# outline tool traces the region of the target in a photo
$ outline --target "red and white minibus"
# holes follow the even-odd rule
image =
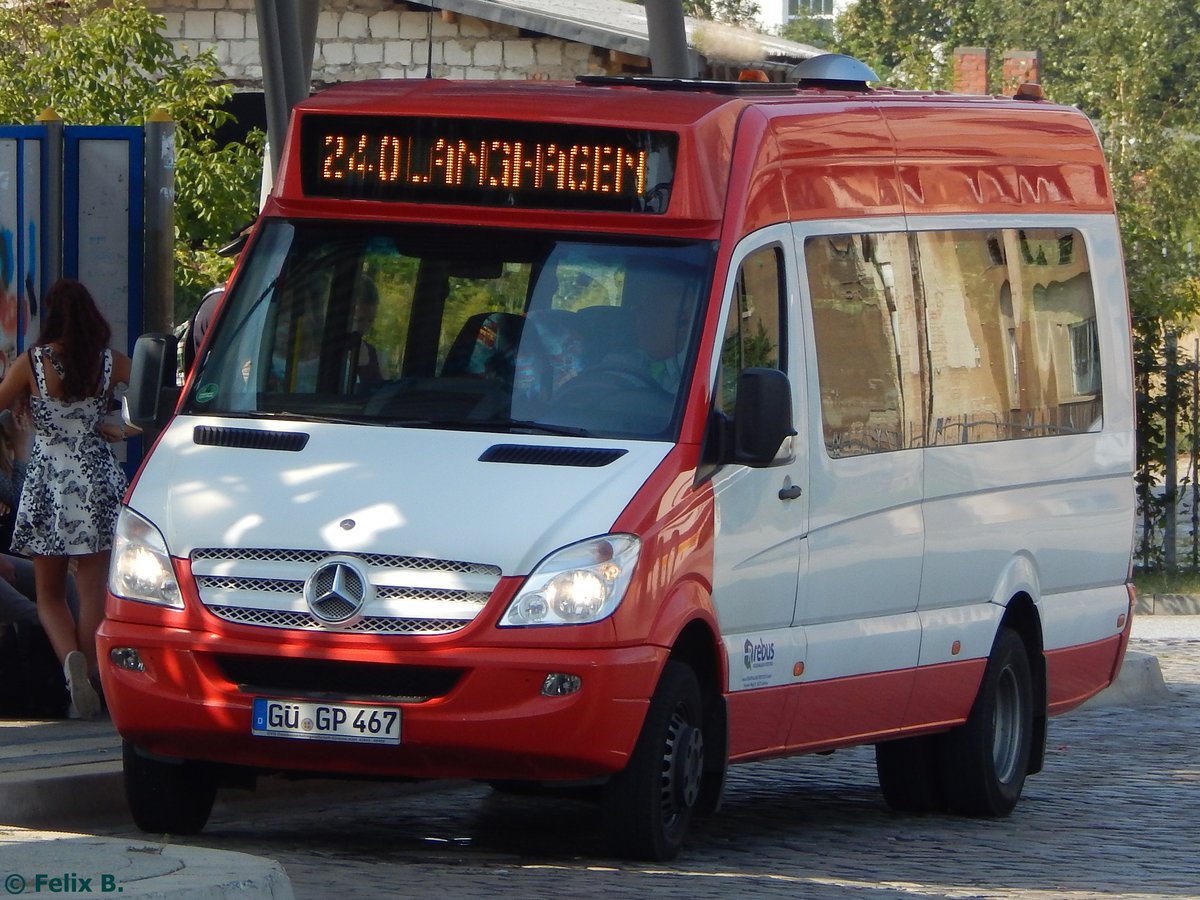
[[[598,76],[567,83],[385,81],[337,86],[296,106],[277,183],[258,220],[192,373],[175,388],[173,338],[148,334],[139,341],[129,402],[133,420],[162,430],[129,492],[116,534],[107,617],[99,636],[105,696],[124,743],[127,792],[136,824],[149,832],[202,829],[219,786],[261,773],[479,779],[497,786],[592,786],[614,853],[663,860],[678,852],[691,816],[717,810],[728,764],[873,743],[883,797],[896,809],[1006,816],[1043,759],[1048,717],[1074,708],[1114,680],[1130,633],[1134,434],[1129,317],[1113,198],[1101,149],[1088,118],[1024,88],[1015,98],[869,89],[855,60],[818,58],[818,77],[784,85]]]

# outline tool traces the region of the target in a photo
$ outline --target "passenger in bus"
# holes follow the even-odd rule
[[[365,338],[371,330],[377,315],[380,301],[378,288],[373,280],[365,274],[361,274],[356,278],[353,298],[354,304],[353,331],[358,340],[358,344],[355,381],[357,386],[368,386],[380,383],[385,377],[377,348]]]
[[[317,390],[326,299],[329,292],[329,276],[327,270],[314,270],[302,274],[281,293],[279,313],[277,320],[270,383],[272,390],[294,393],[311,393]]]
[[[558,388],[576,376],[582,368],[582,342],[575,324],[576,313],[563,309],[542,309],[529,311],[517,354],[514,381],[514,395],[521,399],[549,400]]]
[[[610,348],[601,358],[602,368],[627,373],[672,394],[678,390],[685,362],[688,336],[696,305],[694,282],[685,272],[663,265],[630,268],[625,277],[621,307],[624,317],[623,346]]]

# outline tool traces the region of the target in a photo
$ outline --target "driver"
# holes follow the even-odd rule
[[[696,308],[696,281],[680,269],[666,265],[630,268],[625,276],[622,298],[632,346],[612,351],[604,357],[601,364],[605,367],[629,370],[657,384],[672,395],[678,390],[686,360],[688,339]]]

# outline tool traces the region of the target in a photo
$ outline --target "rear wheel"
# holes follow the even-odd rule
[[[1031,669],[1024,642],[1014,630],[1004,627],[998,634],[986,667],[979,691],[967,722],[945,734],[942,750],[943,791],[949,810],[968,815],[999,817],[1009,815],[1019,799],[1028,769],[1033,737],[1033,699]]]
[[[134,823],[140,830],[150,833],[194,834],[203,829],[211,812],[218,784],[213,769],[206,764],[192,761],[166,762],[142,756],[130,742],[123,742],[123,759],[125,792]]]
[[[668,661],[650,704],[641,734],[625,769],[613,777],[604,790],[603,811],[606,836],[613,852],[623,857],[659,861],[669,860],[678,853],[700,795],[704,764],[704,749],[701,694],[696,677],[691,668],[680,662]]]

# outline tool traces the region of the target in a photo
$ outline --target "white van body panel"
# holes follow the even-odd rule
[[[179,417],[172,422],[138,481],[129,506],[150,516],[161,529],[171,555],[183,558],[203,547],[321,548],[334,552],[396,552],[437,559],[460,559],[463,546],[471,547],[476,562],[499,567],[503,575],[525,575],[547,554],[566,544],[604,533],[665,456],[670,445],[648,442],[591,441],[591,446],[627,450],[618,460],[600,467],[479,462],[480,454],[497,443],[552,447],[567,444],[561,438],[458,431],[362,427],[299,421],[282,424],[273,430],[308,433],[309,441],[301,452],[203,446],[193,443],[194,427],[264,428],[242,419]],[[450,505],[460,493],[445,490],[448,484],[476,484],[469,506]],[[356,524],[347,530],[341,523],[349,518]],[[572,438],[569,446],[579,447],[582,439]]]
[[[723,635],[730,646],[738,647],[730,659],[740,658],[741,634],[789,627],[794,621],[798,580],[805,571],[809,460],[805,442],[804,349],[795,338],[794,323],[786,338],[785,371],[791,374],[793,422],[800,434],[786,441],[776,465],[759,469],[733,464],[722,466],[712,478],[715,521],[714,560],[712,595]],[[796,264],[790,241],[791,227],[782,224],[761,230],[743,240],[734,252],[723,294],[723,311],[717,334],[725,334],[740,264],[755,250],[774,245],[780,249],[785,272],[786,296],[785,328],[798,316]],[[731,681],[743,688],[780,683],[773,677],[765,677],[770,667],[762,665],[740,672],[731,664]],[[779,490],[795,485],[802,490],[798,498],[781,500]],[[709,371],[709,384],[717,377],[718,354],[714,354]],[[752,633],[746,641],[758,640]]]

